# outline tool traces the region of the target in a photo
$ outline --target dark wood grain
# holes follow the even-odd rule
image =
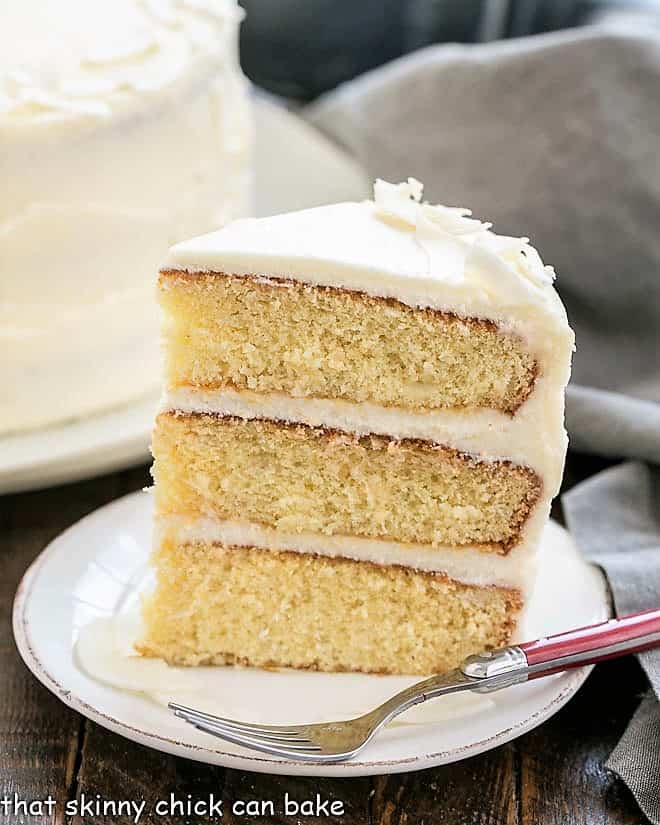
[[[204,814],[155,816],[154,804],[174,794],[176,800],[208,800],[211,794],[223,800],[223,821],[231,823],[331,823],[377,825],[584,825],[643,823],[643,819],[626,788],[603,768],[603,763],[629,719],[645,683],[636,662],[625,660],[600,665],[577,696],[554,717],[519,740],[463,762],[415,773],[347,780],[276,777],[221,769],[172,757],[135,744],[80,718],[43,689],[21,663],[12,641],[10,617],[13,594],[22,574],[49,539],[87,513],[118,496],[150,483],[146,467],[85,482],[0,499],[2,574],[0,578],[0,799],[15,792],[24,800],[44,799],[51,793],[58,802],[56,815],[4,817],[0,808],[0,823],[130,823],[131,816],[64,817],[64,802],[86,798],[146,801],[143,823],[199,823],[212,821]],[[285,793],[297,801],[321,799],[343,802],[344,814],[329,817],[285,816],[282,805]],[[565,477],[565,488],[607,465],[599,460],[571,455]],[[234,801],[271,800],[276,804],[275,815],[251,816],[231,812]]]
[[[76,784],[77,800],[92,799],[99,793],[105,799],[146,801],[145,812],[140,821],[144,823],[203,823],[209,821],[206,809],[188,812],[188,804],[222,801],[223,821],[233,824],[254,821],[269,823],[319,823],[319,817],[302,815],[287,818],[284,814],[285,793],[294,802],[315,802],[317,794],[324,800],[342,802],[345,814],[330,818],[333,823],[344,824],[368,821],[370,782],[369,778],[352,780],[326,780],[273,776],[227,770],[170,756],[132,743],[89,722]],[[273,802],[274,815],[249,817],[250,803]],[[126,818],[117,820],[111,816],[101,816],[94,821],[102,824],[130,820]],[[172,797],[177,803],[173,815],[168,815]],[[234,814],[232,808],[238,802],[243,807]],[[83,819],[75,817],[72,823],[83,823]]]
[[[515,747],[511,744],[507,744],[491,752],[457,763],[420,772],[376,778],[372,810],[372,822],[376,825],[422,825],[426,823],[449,825],[468,822],[480,825],[515,825],[518,821],[518,812]]]
[[[82,485],[79,494],[69,498],[59,490],[3,498],[0,510],[2,521],[2,542],[0,546],[0,659],[0,797],[17,795],[24,800],[44,800],[51,794],[58,802],[56,810],[45,821],[56,821],[75,780],[76,763],[83,724],[81,718],[64,707],[29,674],[16,654],[11,631],[11,608],[15,590],[25,569],[46,543],[58,533],[64,524],[76,520],[85,508],[92,509],[115,495],[116,483],[113,479],[104,479],[92,485]],[[14,822],[39,822],[45,819],[37,814],[31,816],[20,813],[8,820]]]

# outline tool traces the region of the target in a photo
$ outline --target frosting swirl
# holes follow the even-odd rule
[[[225,49],[221,31],[228,22],[235,24],[239,9],[231,0],[124,0],[62,0],[56,3],[44,3],[37,0],[11,0],[3,14],[2,47],[0,54],[0,125],[14,125],[35,120],[87,116],[103,118],[141,93],[158,92],[190,73],[206,73],[222,61]]]

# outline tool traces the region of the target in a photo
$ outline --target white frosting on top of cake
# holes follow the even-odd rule
[[[465,316],[493,319],[520,332],[536,352],[562,361],[566,379],[573,338],[562,303],[553,286],[554,270],[544,266],[538,254],[525,238],[513,238],[496,235],[487,225],[469,217],[470,211],[422,203],[422,184],[412,179],[399,185],[376,181],[374,200],[357,203],[343,203],[266,218],[235,221],[220,230],[173,246],[162,268],[192,271],[213,271],[297,280],[314,284],[334,286],[396,299],[411,306],[436,308]]]
[[[471,218],[472,213],[469,209],[422,203],[423,185],[413,177],[406,182],[394,184],[378,179],[374,186],[375,213],[379,218],[415,235],[416,242],[424,248],[431,261],[436,255],[434,243],[440,243],[439,254],[447,254],[445,244],[451,239],[459,239],[461,243],[480,248],[497,256],[519,275],[527,279],[537,286],[554,283],[555,275],[553,268],[544,265],[538,253],[529,243],[529,239],[497,235],[491,231],[492,224]],[[457,268],[452,274],[458,282],[465,275],[465,249],[456,261]]]
[[[9,128],[38,122],[87,117],[103,118],[139,99],[145,93],[161,92],[191,73],[207,73],[224,58],[219,31],[227,25],[234,26],[240,12],[234,0],[71,0],[10,0],[3,4],[0,58],[0,127]]]

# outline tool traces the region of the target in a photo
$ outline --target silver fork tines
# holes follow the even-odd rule
[[[437,696],[464,690],[482,690],[492,683],[498,687],[524,679],[524,656],[512,656],[510,647],[505,660],[488,653],[487,672],[494,673],[496,663],[502,661],[503,665],[492,678],[468,675],[459,669],[422,681],[407,688],[363,716],[344,721],[304,725],[276,726],[242,722],[204,712],[175,703],[169,703],[169,708],[179,717],[200,730],[244,747],[300,761],[329,762],[346,760],[354,755],[369,742],[379,729],[397,715],[416,704]]]
[[[169,703],[169,708],[173,710],[176,716],[183,719],[198,729],[240,745],[270,753],[278,753],[282,755],[300,756],[307,754],[311,756],[320,752],[321,747],[305,735],[307,726],[272,726],[241,722],[206,713],[174,703]]]

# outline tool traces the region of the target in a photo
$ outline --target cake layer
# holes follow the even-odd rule
[[[157,588],[144,609],[145,635],[138,648],[144,655],[159,656],[176,665],[237,664],[261,667],[291,667],[330,671],[355,671],[422,675],[451,669],[472,652],[505,644],[512,633],[521,605],[520,594],[514,590],[465,586],[439,574],[349,560],[201,543],[185,545],[164,540],[156,550]]]
[[[302,553],[333,558],[339,557],[385,566],[409,567],[421,571],[442,573],[457,582],[482,586],[497,586],[521,591],[524,595],[530,592],[536,570],[535,542],[526,539],[507,555],[480,552],[479,547],[427,546],[351,536],[330,536],[311,533],[289,533],[252,523],[236,521],[224,521],[216,518],[169,515],[157,517],[155,528],[155,543],[167,538],[179,544],[191,545],[205,543]]]
[[[266,392],[281,392],[304,397],[342,399],[358,403],[363,401],[415,410],[446,408],[491,408],[513,413],[531,393],[538,367],[519,335],[499,329],[493,322],[462,317],[429,309],[414,309],[394,299],[376,298],[360,292],[272,279],[232,276],[220,273],[185,273],[165,270],[160,277],[160,299],[165,312],[166,375],[169,386],[193,385],[206,388],[229,387]]]
[[[414,544],[476,546],[483,550],[506,553],[515,545],[543,487],[540,480],[530,468],[501,461],[486,462],[443,446],[417,440],[393,440],[380,436],[353,436],[337,431],[272,421],[183,413],[160,413],[153,439],[157,513],[164,514],[199,515],[250,522],[292,533],[313,532],[328,535],[360,536]]]

